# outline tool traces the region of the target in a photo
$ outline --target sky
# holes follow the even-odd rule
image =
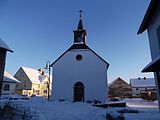
[[[91,48],[105,60],[110,64],[108,71],[108,76],[109,82],[119,77],[124,78],[128,83],[130,78],[147,77],[153,77],[153,73],[141,73],[141,70],[151,61],[149,44],[148,40],[148,36],[146,30],[142,35],[137,35],[137,32],[147,9],[149,4],[150,0],[81,0],[0,0],[0,38],[5,41],[10,48],[15,52],[13,53],[7,53],[6,64],[6,70],[13,75],[14,75],[21,66],[29,67],[37,69],[43,68],[48,60],[52,63],[73,44],[73,32],[77,27],[79,19],[79,14],[78,12],[81,8],[83,11],[83,23],[85,28],[87,32],[87,45]]]

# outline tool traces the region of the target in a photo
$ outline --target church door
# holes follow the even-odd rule
[[[75,102],[79,101],[83,101],[84,103],[84,84],[83,83],[79,81],[80,82],[76,82],[74,85],[74,94],[73,101]]]

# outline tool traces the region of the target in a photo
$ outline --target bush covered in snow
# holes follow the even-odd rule
[[[125,120],[125,118],[123,114],[121,113],[113,112],[111,113],[106,113],[106,120]]]

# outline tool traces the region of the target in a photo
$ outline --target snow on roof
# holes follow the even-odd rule
[[[0,48],[2,48],[11,52],[13,52],[4,41],[0,38]]]
[[[130,83],[132,87],[155,87],[155,82],[154,78],[132,78],[131,80],[130,78]]]
[[[14,83],[19,82],[18,80],[9,73],[5,71],[4,70],[4,74],[3,81],[8,82],[16,82]]]
[[[108,86],[110,86],[116,82],[117,80],[121,80],[127,83],[128,84],[125,80],[120,77],[117,78],[109,83]]]
[[[41,75],[40,71],[39,71],[35,69],[26,67],[22,67],[22,68],[25,72],[28,77],[31,81],[32,83],[39,84],[45,79],[46,75]]]

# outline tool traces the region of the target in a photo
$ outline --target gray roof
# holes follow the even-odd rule
[[[160,71],[160,54],[159,56],[148,64],[142,71],[143,72],[153,72]]]
[[[14,83],[19,82],[16,78],[9,73],[5,71],[4,72],[3,82],[7,82]]]
[[[13,52],[4,41],[0,38],[0,48],[5,50],[8,51]]]
[[[160,6],[160,0],[151,0],[151,1],[145,15],[140,26],[138,31],[137,34],[141,34],[142,33],[148,28],[150,24],[154,14],[158,7],[159,4]]]
[[[155,87],[155,79],[153,78],[144,78],[146,79],[142,78],[132,78],[131,80],[130,78],[130,83],[132,87]]]

